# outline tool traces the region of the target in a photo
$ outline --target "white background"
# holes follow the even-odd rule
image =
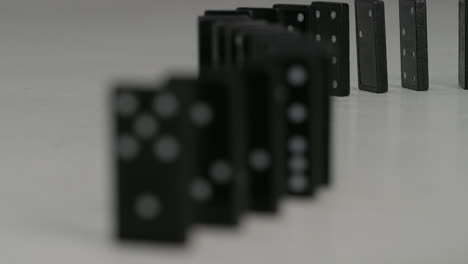
[[[165,263],[216,264],[223,263],[416,264],[468,264],[468,163],[468,93],[457,88],[458,1],[428,1],[430,71],[431,79],[430,92],[413,92],[400,88],[399,41],[397,1],[387,1],[387,27],[390,92],[383,96],[357,91],[354,28],[354,8],[351,4],[352,96],[334,100],[334,159],[335,185],[313,201],[285,201],[281,215],[277,217],[248,216],[239,230],[214,230],[206,227],[194,229],[190,246],[184,249],[137,245],[120,246],[111,239],[111,176],[109,172],[108,89],[113,80],[128,77],[150,79],[161,77],[175,69],[196,72],[197,61],[196,16],[206,9],[230,9],[240,6],[271,6],[275,1],[153,0],[0,0],[0,263]]]

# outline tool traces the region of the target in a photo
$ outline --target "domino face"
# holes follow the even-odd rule
[[[328,83],[325,71],[327,66],[320,63],[325,61],[317,60],[306,63],[299,60],[292,63],[287,70],[286,77],[286,82],[289,93],[286,114],[288,125],[288,142],[287,146],[288,160],[288,180],[287,184],[289,193],[295,195],[306,196],[313,195],[317,184],[328,184],[330,180],[327,171],[328,163],[328,145],[323,143],[328,141],[328,105],[327,101],[328,97]]]
[[[400,18],[400,30],[401,52],[401,65],[402,87],[418,91],[426,91],[429,89],[428,82],[428,59],[427,36],[427,25],[426,4],[425,0],[399,0]]]
[[[459,83],[460,87],[464,89],[468,89],[466,85],[467,81],[466,68],[466,62],[468,61],[467,56],[467,46],[466,37],[468,28],[467,25],[466,15],[468,11],[468,7],[466,4],[465,0],[459,0]]]
[[[385,14],[384,2],[380,0],[355,0],[357,44],[359,81],[359,88],[362,90],[375,93],[386,93],[388,90],[388,81],[386,49]]]
[[[302,148],[310,151],[300,150],[293,152],[287,145],[287,139],[278,135],[278,142],[283,141],[283,152],[288,153],[284,157],[287,164],[283,167],[279,166],[278,172],[289,166],[289,172],[283,175],[290,175],[292,184],[286,178],[286,183],[290,187],[290,193],[298,195],[312,195],[317,184],[328,185],[331,181],[329,173],[329,107],[328,88],[331,80],[328,73],[332,70],[333,65],[329,63],[330,51],[320,43],[316,42],[314,37],[274,31],[268,33],[259,29],[246,31],[242,33],[244,47],[241,49],[247,52],[246,60],[248,64],[258,61],[267,60],[263,67],[270,68],[272,77],[277,86],[284,87],[285,91],[272,91],[268,93],[285,94],[291,93],[291,97],[276,103],[278,109],[283,109],[281,115],[291,122],[282,124],[287,127],[287,135],[292,144],[296,146],[305,144],[311,148]],[[308,79],[302,81],[302,85],[291,85],[286,78],[281,78],[287,75],[288,68],[295,64],[299,65],[291,70],[291,75],[301,79]],[[308,125],[313,126],[312,131]],[[254,87],[262,86],[258,84]]]
[[[350,70],[349,25],[349,6],[345,3],[319,2],[313,2],[310,9],[310,26],[309,33],[313,34],[317,42],[320,42],[330,47],[332,51],[328,62],[333,65],[329,73],[331,80],[329,83],[330,94],[334,96],[349,96],[350,92]]]
[[[277,22],[277,15],[275,10],[271,8],[259,8],[245,7],[241,7],[236,10],[239,12],[248,14],[252,19],[259,20],[263,20],[268,22],[273,23]]]
[[[288,28],[288,30],[293,31],[306,32],[310,29],[308,28],[309,14],[310,14],[308,5],[299,5],[281,4],[277,4],[272,7],[276,10],[278,22],[282,24]]]
[[[213,67],[214,61],[212,49],[213,49],[213,31],[212,26],[218,21],[239,21],[251,19],[247,15],[229,11],[207,11],[206,15],[198,18],[198,30],[199,60],[199,64],[200,72],[202,72]]]
[[[248,208],[248,180],[246,159],[247,143],[246,120],[243,104],[243,89],[237,84],[239,80],[235,74],[219,70],[212,70],[200,76],[196,90],[197,101],[192,111],[192,118],[198,126],[199,136],[198,143],[202,146],[198,152],[198,159],[200,166],[200,170],[198,174],[199,181],[208,190],[209,195],[199,202],[199,220],[205,223],[223,225],[238,225],[243,212]]]
[[[280,81],[286,90],[286,99],[285,118],[287,122],[287,142],[284,149],[287,154],[287,175],[286,184],[289,194],[300,196],[312,196],[319,185],[329,185],[331,181],[329,172],[330,118],[330,108],[328,88],[329,74],[331,67],[328,60],[329,56],[326,51],[317,47],[310,49],[311,44],[307,44],[306,39],[295,43],[291,43],[282,47],[278,46],[278,51],[272,51],[275,56],[281,58],[281,69],[284,73],[276,75],[283,77]],[[290,50],[291,44],[295,47],[294,51]],[[304,43],[301,48],[300,42]]]
[[[114,140],[115,144],[117,211],[117,233],[119,238],[123,240],[139,240],[169,242],[184,242],[192,217],[192,204],[189,190],[191,180],[189,176],[195,168],[193,161],[195,150],[194,130],[188,121],[187,109],[191,100],[189,93],[175,89],[170,91],[156,91],[154,87],[147,85],[132,84],[121,85],[115,90],[113,97],[115,132]]]

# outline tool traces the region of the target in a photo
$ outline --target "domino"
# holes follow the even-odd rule
[[[329,63],[329,51],[319,46],[313,46],[312,41],[305,37],[301,40],[299,39],[283,44],[279,44],[268,51],[272,57],[279,58],[282,74],[276,74],[282,77],[279,82],[286,90],[286,105],[285,118],[287,122],[287,143],[285,147],[287,160],[287,176],[286,181],[287,191],[290,195],[307,197],[314,195],[316,189],[320,186],[327,186],[331,184],[330,168],[330,105],[328,88],[330,80],[329,73],[332,68]]]
[[[400,24],[401,59],[401,65],[402,87],[418,91],[426,91],[429,89],[428,80],[428,56],[427,33],[427,19],[426,4],[425,0],[399,0]]]
[[[213,67],[214,60],[212,51],[213,40],[212,31],[213,33],[212,26],[218,21],[238,21],[247,20],[251,19],[246,15],[233,11],[231,14],[231,11],[205,11],[206,15],[198,18],[198,30],[199,68],[200,72],[202,72]]]
[[[246,155],[247,147],[246,113],[243,106],[244,90],[239,84],[239,78],[234,72],[217,69],[208,71],[201,75],[194,90],[196,91],[196,102],[191,111],[191,117],[198,130],[198,142],[201,146],[197,151],[198,162],[200,169],[197,173],[197,177],[209,194],[197,206],[198,220],[204,223],[225,226],[231,226],[239,224],[244,211],[248,209],[248,180]]]
[[[310,20],[309,24],[310,26],[309,33],[315,37],[316,41],[328,46],[332,52],[328,62],[333,66],[329,73],[332,81],[328,83],[331,96],[349,96],[350,92],[350,74],[349,19],[349,5],[345,3],[323,2],[312,2],[310,9]]]
[[[196,146],[194,127],[189,124],[187,110],[192,100],[190,91],[177,89],[157,91],[155,86],[148,84],[119,84],[113,93],[114,145],[114,154],[116,181],[116,214],[117,220],[116,229],[117,237],[121,240],[159,242],[182,243],[186,240],[193,213],[193,206],[190,194],[191,174],[196,168],[194,161]]]
[[[310,14],[308,5],[301,5],[281,4],[277,4],[272,7],[277,13],[277,21],[287,27],[289,31],[307,32],[309,29],[308,24],[309,18],[309,14]]]
[[[380,0],[355,0],[357,45],[359,84],[359,89],[370,92],[377,93],[386,93],[388,90],[388,82],[386,44],[385,19],[385,11],[384,2]]]
[[[287,143],[283,143],[285,151],[289,155],[284,158],[289,161],[289,168],[297,168],[302,166],[307,168],[300,170],[290,169],[290,173],[299,171],[303,172],[300,178],[291,176],[296,184],[285,181],[287,186],[291,186],[289,193],[301,196],[312,196],[317,185],[328,186],[332,183],[329,169],[330,143],[330,116],[328,92],[329,85],[332,80],[329,73],[333,71],[333,65],[329,63],[330,53],[328,46],[316,42],[314,37],[289,33],[283,34],[276,31],[269,32],[259,29],[251,30],[239,34],[243,38],[241,50],[247,51],[246,65],[269,58],[271,58],[266,65],[275,66],[279,68],[284,67],[281,63],[297,61],[305,61],[306,65],[298,70],[291,70],[297,76],[311,76],[311,81],[295,89],[284,79],[276,79],[272,82],[292,93],[285,103],[282,116],[286,119],[291,120],[291,116],[296,116],[296,120],[303,118],[302,122],[296,121],[299,125],[295,127],[293,123],[283,123],[288,129],[287,137],[292,138],[297,138],[301,136],[307,140],[293,140],[291,141],[309,144],[314,151],[304,152],[304,156],[298,156],[296,152],[288,151]],[[313,131],[307,130],[307,123],[314,127]],[[284,76],[283,72],[277,72],[271,75]],[[301,90],[297,96],[292,92]],[[298,187],[298,182],[302,182],[304,186]],[[301,98],[302,102],[298,103],[296,98]],[[305,156],[307,161],[300,163],[299,158],[303,162]],[[310,97],[312,101],[306,101]],[[308,112],[313,113],[309,117]],[[302,133],[297,132],[302,129]]]
[[[283,188],[286,171],[284,144],[286,144],[286,126],[285,119],[282,117],[285,110],[285,100],[284,96],[285,90],[277,81],[278,77],[272,67],[268,62],[261,63],[245,65],[242,70],[244,78],[244,87],[246,94],[243,106],[247,110],[248,138],[248,152],[247,156],[248,164],[248,172],[250,179],[250,209],[258,212],[267,213],[275,213],[279,210],[281,198],[284,192]]]
[[[466,62],[468,61],[467,57],[466,49],[467,51],[467,46],[466,37],[468,28],[467,23],[466,15],[468,12],[468,7],[466,4],[465,0],[459,0],[459,86],[464,89],[468,89],[466,85],[467,81],[466,66]]]
[[[277,21],[277,15],[276,10],[275,10],[271,8],[261,8],[243,7],[239,7],[241,8],[237,8],[237,11],[241,13],[245,13],[250,17],[253,19],[258,20],[262,20],[266,21],[270,23],[276,23]]]

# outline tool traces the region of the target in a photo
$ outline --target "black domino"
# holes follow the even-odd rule
[[[277,13],[277,21],[287,27],[290,31],[307,32],[309,29],[308,25],[310,12],[309,11],[310,6],[306,5],[281,4],[280,4],[277,4],[273,6]]]
[[[400,22],[400,32],[401,54],[401,67],[402,87],[418,91],[427,91],[429,88],[428,79],[428,56],[427,33],[427,17],[426,4],[425,0],[399,0]]]
[[[193,218],[193,206],[189,192],[192,172],[196,169],[194,158],[196,149],[195,128],[190,124],[187,111],[191,101],[191,92],[178,89],[156,92],[154,85],[144,84],[120,84],[114,93],[113,98],[115,171],[116,177],[116,211],[117,220],[116,231],[119,239],[158,242],[184,242],[191,222]]]
[[[386,45],[385,12],[384,2],[380,0],[355,0],[356,24],[356,31],[358,62],[359,86],[360,90],[376,93],[386,93],[388,89],[387,56]]]
[[[244,66],[243,71],[244,81],[244,88],[246,92],[246,99],[243,105],[247,110],[248,116],[248,172],[250,176],[250,208],[255,211],[269,213],[274,213],[278,211],[281,198],[284,192],[284,178],[286,173],[284,145],[286,144],[286,126],[285,119],[282,117],[285,110],[285,100],[284,96],[285,90],[279,83],[278,76],[274,66],[269,62],[264,62],[254,65]]]
[[[283,78],[274,79],[278,86],[285,87],[286,91],[297,91],[302,89],[297,98],[303,97],[301,107],[294,107],[298,102],[286,100],[289,105],[284,107],[292,108],[292,110],[284,109],[284,113],[290,112],[302,114],[312,112],[311,118],[303,121],[303,126],[296,127],[292,124],[285,124],[290,132],[289,138],[297,135],[299,130],[303,130],[302,134],[308,143],[314,151],[303,153],[307,158],[308,167],[302,171],[307,178],[307,184],[302,186],[303,190],[298,187],[298,177],[293,177],[296,188],[291,193],[302,195],[312,195],[316,184],[329,185],[331,181],[329,170],[329,121],[330,117],[328,92],[329,84],[332,80],[328,72],[333,72],[333,65],[328,61],[332,54],[328,46],[315,41],[315,37],[292,33],[279,30],[266,31],[259,28],[246,30],[237,33],[242,37],[243,46],[239,48],[245,52],[244,59],[246,64],[270,58],[269,64],[273,66],[277,64],[279,69],[285,61],[298,61],[301,56],[304,63],[312,63],[303,67],[308,71],[303,70],[298,74],[310,76],[312,81],[307,83],[297,89],[293,89]],[[293,160],[297,163],[298,158],[285,147],[287,153],[292,155],[291,157],[285,156],[287,160]],[[314,131],[309,131],[304,124],[310,124],[314,127]],[[275,75],[284,76],[284,73],[279,70]],[[293,164],[288,167],[300,167]],[[300,171],[297,169],[290,172]],[[293,186],[294,184],[286,183]]]
[[[333,66],[330,72],[330,80],[329,84],[330,94],[334,96],[348,96],[350,93],[350,49],[349,44],[350,40],[349,35],[349,5],[345,3],[323,2],[313,2],[311,6],[309,15],[310,19],[308,32],[314,35],[317,41],[329,46],[332,51],[329,61]]]
[[[280,83],[286,88],[286,102],[285,117],[287,121],[287,143],[286,147],[288,172],[286,182],[287,190],[291,195],[306,196],[313,195],[318,186],[331,184],[331,180],[329,168],[330,164],[330,105],[328,88],[329,74],[332,68],[329,63],[329,50],[313,45],[313,39],[308,41],[305,36],[303,39],[277,45],[270,51],[274,58],[280,59],[283,73],[277,75],[282,76]]]
[[[468,7],[465,0],[459,0],[459,83],[460,87],[464,89],[468,89],[466,85],[468,76],[466,73],[466,63],[468,60],[467,55],[468,55],[466,51],[468,50],[466,38],[468,29],[466,16],[468,13]]]
[[[468,50],[466,38],[468,29],[466,16],[468,13],[468,7],[465,0],[459,0],[459,86],[464,89],[468,89],[466,85],[468,76],[466,73],[466,62],[468,61],[467,56],[468,55],[466,51]]]
[[[200,77],[194,90],[196,91],[196,101],[191,112],[193,122],[197,125],[199,134],[198,142],[201,146],[198,151],[197,158],[200,168],[196,176],[209,193],[198,205],[198,218],[201,222],[218,225],[237,225],[240,221],[243,213],[248,207],[248,182],[246,154],[247,148],[247,134],[245,109],[243,105],[244,97],[242,88],[239,84],[239,79],[235,73],[218,69],[204,72]]]

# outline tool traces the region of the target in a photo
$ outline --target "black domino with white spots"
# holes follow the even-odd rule
[[[310,8],[309,21],[309,28],[308,33],[312,34],[317,42],[327,46],[331,52],[329,62],[332,66],[330,73],[330,79],[329,84],[330,94],[334,96],[348,96],[350,93],[350,63],[349,30],[349,5],[345,3],[321,2],[313,2]]]
[[[191,101],[190,92],[171,90],[156,91],[154,86],[143,84],[123,84],[118,86],[113,95],[113,101],[115,132],[114,140],[115,160],[117,212],[117,236],[123,240],[139,240],[173,242],[185,242],[187,233],[192,217],[192,204],[190,194],[191,172],[196,169],[193,158],[195,149],[194,127],[188,122],[187,110]]]
[[[331,180],[329,172],[330,118],[330,111],[328,85],[330,66],[328,62],[329,55],[318,46],[314,49],[310,49],[311,44],[305,39],[297,39],[291,42],[280,43],[271,48],[269,59],[273,74],[276,78],[275,82],[276,86],[283,87],[285,94],[285,103],[283,116],[286,121],[286,139],[282,148],[285,153],[286,172],[285,187],[286,192],[296,196],[312,196],[318,186],[330,184]]]
[[[400,18],[401,67],[402,87],[418,91],[426,91],[429,89],[428,70],[428,56],[427,33],[427,25],[426,2],[419,0],[399,0]]]
[[[355,0],[356,33],[357,49],[358,69],[359,89],[365,91],[376,93],[384,93],[388,92],[387,52],[386,43],[385,10],[385,5],[383,0]]]

